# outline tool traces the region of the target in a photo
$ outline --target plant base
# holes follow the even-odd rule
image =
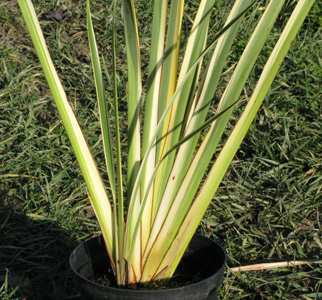
[[[188,247],[180,263],[174,276],[166,284],[162,283],[158,289],[141,289],[119,288],[115,286],[115,281],[109,274],[111,269],[108,256],[105,247],[104,242],[101,236],[89,240],[79,245],[72,253],[70,257],[70,266],[75,274],[76,284],[81,294],[83,300],[101,300],[105,299],[114,300],[159,300],[163,299],[172,300],[213,300],[217,299],[217,290],[223,279],[226,260],[226,253],[220,245],[213,241],[200,235],[195,234]],[[93,280],[98,277],[105,278],[107,282],[110,281],[109,286]]]

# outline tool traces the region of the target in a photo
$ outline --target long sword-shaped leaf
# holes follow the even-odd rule
[[[100,62],[94,31],[92,21],[90,10],[90,4],[89,0],[87,0],[87,21],[90,50],[92,64],[97,97],[99,110],[100,122],[102,134],[103,145],[104,153],[108,176],[114,203],[116,200],[115,175],[113,159],[109,121],[107,105],[105,98],[105,92]]]
[[[140,105],[142,88],[141,77],[140,52],[138,32],[134,4],[133,0],[123,0],[123,10],[125,34],[128,74],[128,140],[128,156],[127,160],[128,164],[127,168],[128,174],[127,194],[129,199],[132,193],[133,187],[137,174],[141,157],[140,140]]]
[[[178,72],[179,59],[181,39],[181,34],[182,22],[184,7],[184,0],[179,0],[171,2],[169,14],[165,49],[164,52],[164,59],[162,67],[162,73],[161,84],[159,94],[159,115],[158,122],[160,120],[175,91],[177,86]],[[162,170],[166,164],[163,164],[160,169],[154,186],[153,211],[155,211],[159,204],[159,198],[162,187],[159,183],[162,179]],[[157,140],[160,141],[156,146],[157,152],[157,162],[160,157],[160,153],[162,153],[162,148],[164,147],[165,139],[161,139],[161,136],[167,132],[170,118],[170,114],[167,114],[163,126],[163,133],[159,133]]]
[[[185,248],[188,244],[194,233],[201,219],[213,197],[224,175],[249,128],[276,75],[281,64],[304,20],[315,0],[300,0],[290,18],[265,66],[254,92],[242,115],[218,157],[209,174],[206,181],[180,227],[180,229],[157,272],[163,272],[163,276],[172,276],[174,268],[169,268],[169,263],[173,258],[177,258],[174,264],[177,264],[182,256]],[[164,273],[165,268],[168,270]]]
[[[164,51],[165,38],[168,4],[168,0],[156,0],[154,3],[152,38],[150,55],[149,74],[148,78],[147,95],[145,102],[144,127],[142,146],[142,156],[143,158],[150,144],[156,142],[151,140],[154,133],[157,127],[158,121],[158,116],[162,67]],[[141,230],[142,250],[143,253],[152,226],[153,194],[153,188],[148,192],[148,187],[156,162],[156,147],[154,147],[150,153],[142,175],[141,196],[142,200],[147,191],[149,199],[147,203],[142,220],[143,225]]]
[[[101,67],[91,16],[90,11],[90,2],[87,0],[87,20],[89,40],[91,58],[93,67],[96,90],[99,107],[100,123],[101,127],[105,160],[113,198],[113,211],[114,229],[113,233],[114,247],[115,250],[114,255],[117,279],[118,284],[122,284],[122,278],[124,273],[122,261],[123,246],[122,248],[124,226],[123,207],[123,187],[121,169],[121,162],[119,129],[118,114],[117,91],[116,73],[115,52],[115,17],[117,1],[114,1],[113,13],[112,40],[114,86],[114,115],[116,139],[117,177],[118,188],[116,191],[113,151],[111,141],[111,132],[109,122],[109,118],[105,96],[105,92]]]
[[[160,91],[159,96],[159,121],[163,114],[173,95],[176,89],[177,85],[178,70],[180,47],[181,32],[182,24],[182,20],[184,8],[184,0],[179,0],[175,1],[171,1],[168,23],[166,42],[164,53],[164,58]],[[168,124],[170,116],[167,115],[164,122],[163,129],[164,133],[167,132]],[[164,141],[163,139],[157,147],[158,151],[157,155],[160,156],[160,151],[159,149],[163,147]],[[160,133],[158,139],[159,139],[161,135]]]
[[[80,127],[73,111],[67,100],[66,95],[58,76],[52,61],[43,36],[32,2],[29,0],[19,0],[18,2],[29,31],[38,56],[42,66],[45,76],[58,109],[60,115],[81,169],[92,201],[94,209],[100,224],[107,248],[111,258],[114,258],[113,237],[113,218],[111,206],[103,182]]]
[[[87,22],[89,41],[90,51],[95,83],[97,97],[98,103],[103,145],[105,160],[109,182],[111,187],[113,202],[113,211],[114,229],[118,229],[117,219],[116,189],[115,182],[115,174],[113,156],[111,140],[111,133],[109,123],[109,119],[107,107],[107,103],[105,97],[105,92],[99,56],[92,21],[90,10],[90,4],[89,0],[87,0]],[[118,282],[120,282],[120,266],[118,262],[120,261],[119,237],[117,234],[117,230],[113,230],[113,236],[114,244],[113,246],[115,250],[114,255],[115,255],[114,260],[116,264],[116,274],[118,277]]]
[[[119,285],[125,284],[123,280],[125,275],[125,263],[123,257],[124,228],[124,200],[123,183],[122,168],[121,153],[119,121],[118,106],[118,90],[117,77],[116,54],[116,22],[117,0],[114,0],[113,11],[112,34],[112,45],[113,67],[113,90],[114,110],[116,150],[117,174],[117,206],[118,214],[117,221],[118,227],[118,249],[118,253],[117,268],[120,270],[117,274],[117,281]]]
[[[138,32],[134,4],[133,0],[123,0],[123,13],[125,33],[126,48],[128,72],[128,146],[127,169],[127,200],[132,197],[134,183],[137,177],[140,166],[141,155],[140,142],[140,105],[142,88],[141,77],[140,52]],[[133,264],[129,266],[128,279],[129,282],[135,282],[136,278],[140,277],[141,265],[140,256],[141,258],[141,243],[139,239],[137,239],[135,249],[137,258]],[[134,209],[132,213],[134,217],[137,215],[140,203],[140,194],[135,194]],[[127,231],[132,232],[134,226],[131,222],[127,222]],[[125,244],[125,253],[127,252],[128,244]]]

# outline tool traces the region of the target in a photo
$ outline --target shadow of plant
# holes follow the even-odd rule
[[[31,216],[27,216],[18,208],[7,206],[0,202],[0,282],[8,285],[11,289],[18,288],[17,292],[15,293],[16,299],[52,300],[73,299],[77,299],[76,296],[69,296],[76,294],[73,290],[73,280],[72,275],[69,269],[68,259],[70,253],[77,243],[74,239],[70,237],[69,232],[59,227],[52,221],[44,219],[36,219]]]

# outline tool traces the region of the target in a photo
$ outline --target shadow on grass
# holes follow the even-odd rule
[[[78,299],[74,290],[73,278],[70,270],[68,261],[69,255],[77,243],[70,235],[68,231],[59,227],[52,221],[31,216],[26,216],[21,209],[12,206],[4,205],[0,195],[0,287],[8,284],[9,289],[17,289],[15,296],[8,297],[5,291],[0,291],[0,298],[9,299],[51,300]]]

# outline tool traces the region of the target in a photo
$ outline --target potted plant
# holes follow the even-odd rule
[[[154,5],[148,79],[146,85],[142,85],[139,33],[133,0],[122,0],[122,8],[127,59],[128,79],[127,89],[128,147],[126,166],[126,182],[123,183],[118,108],[115,19],[118,3],[114,1],[112,38],[114,101],[113,110],[107,104],[99,54],[96,43],[90,10],[90,0],[87,1],[87,23],[91,57],[98,102],[104,152],[109,186],[107,190],[77,120],[69,103],[50,56],[31,0],[18,0],[21,9],[54,99],[78,161],[88,189],[88,194],[102,231],[102,243],[99,238],[81,247],[86,260],[91,252],[104,251],[108,254],[109,262],[106,266],[115,277],[115,281],[120,290],[126,286],[163,280],[172,277],[187,248],[186,257],[190,250],[194,252],[194,234],[225,173],[256,115],[291,44],[315,0],[299,0],[263,68],[254,91],[245,97],[247,101],[239,100],[248,77],[285,2],[281,0],[268,0],[256,27],[252,33],[240,58],[219,101],[214,104],[214,96],[228,56],[244,17],[257,1],[245,0],[236,0],[223,28],[210,41],[208,32],[213,30],[209,26],[215,0],[201,0],[183,51],[181,46],[182,24],[185,1],[154,0]],[[233,129],[221,147],[220,143],[230,117],[237,111],[241,112]],[[181,299],[214,299],[205,295],[200,298],[185,298],[179,293]],[[221,254],[222,262],[218,269],[222,272],[226,254]],[[161,294],[152,299],[163,299],[169,297]],[[134,299],[132,294],[128,299]]]

